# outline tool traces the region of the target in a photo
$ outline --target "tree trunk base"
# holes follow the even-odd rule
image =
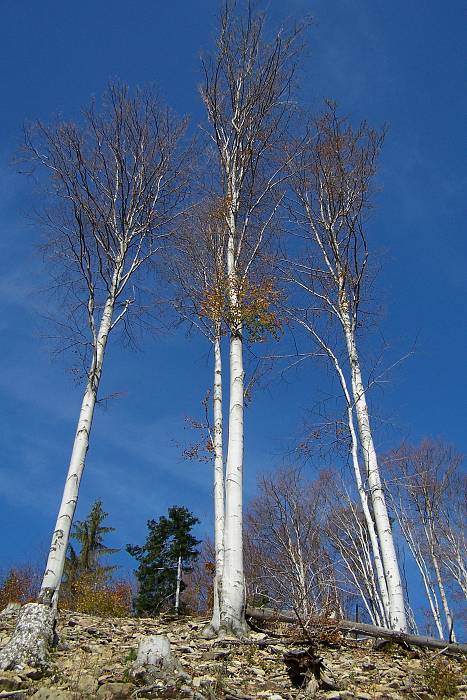
[[[221,639],[231,637],[242,639],[248,637],[250,629],[245,619],[237,620],[228,619],[230,620],[222,620],[220,627],[217,633],[217,637]]]
[[[10,640],[0,651],[0,670],[20,670],[27,666],[38,668],[43,668],[47,667],[48,652],[53,640],[54,630],[55,612],[53,608],[39,603],[31,603],[24,605],[21,609],[16,627]]]
[[[211,620],[204,628],[202,632],[202,637],[205,639],[209,640],[214,639],[218,637],[219,631],[219,625],[215,625]]]
[[[218,601],[218,597],[216,594],[216,578],[214,581],[215,590],[214,599],[214,607],[211,620],[206,626],[203,630],[202,634],[203,638],[208,639],[213,639],[217,637],[219,633],[220,625],[220,613]]]

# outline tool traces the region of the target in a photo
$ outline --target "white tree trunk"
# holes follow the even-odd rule
[[[222,582],[224,558],[224,487],[223,443],[222,384],[222,366],[220,336],[220,329],[217,329],[214,343],[214,377],[213,400],[213,439],[214,461],[214,528],[215,566],[213,610],[211,621],[205,631],[205,636],[210,636],[219,632],[220,626],[220,603],[222,595]]]
[[[182,569],[182,559],[179,555],[177,565],[177,575],[176,588],[175,607],[175,611],[177,615],[179,614],[180,602],[180,591],[181,587]]]
[[[431,579],[429,570],[421,549],[420,542],[420,537],[414,534],[413,521],[404,511],[402,503],[393,502],[393,508],[403,535],[416,564],[422,579],[429,604],[438,633],[440,639],[444,639],[444,632],[440,613],[438,600],[434,586]]]
[[[19,617],[13,636],[0,653],[0,668],[20,668],[25,665],[42,666],[46,664],[48,646],[52,641],[58,594],[62,578],[70,532],[77,501],[80,483],[89,442],[89,438],[106,345],[112,322],[115,299],[113,295],[106,300],[97,338],[88,381],[83,399],[67,476],[44,575],[37,603],[24,606]]]
[[[303,610],[303,615],[307,621],[310,614],[308,594],[308,590],[307,579],[305,571],[304,560],[301,544],[297,539],[298,559],[299,563],[298,572],[301,609]]]
[[[349,431],[351,438],[351,453],[354,472],[361,504],[371,544],[378,585],[376,590],[373,579],[368,581],[369,589],[375,591],[375,603],[379,610],[378,623],[382,626],[390,624],[389,598],[384,569],[381,557],[380,548],[373,518],[368,505],[368,497],[362,481],[358,452],[358,442],[354,422],[353,405],[346,378],[338,358],[332,349],[314,329],[306,324],[305,326],[329,357],[336,371],[347,405],[347,415]]]
[[[355,586],[359,593],[364,605],[373,624],[380,626],[381,619],[379,610],[373,606],[372,606],[370,598],[373,589],[372,589],[370,580],[367,581],[367,591],[362,587],[354,567],[354,563],[346,557],[344,552],[341,551],[340,554],[354,583]],[[365,561],[364,555],[360,557],[362,569],[365,569],[365,577],[369,579],[369,576],[366,575],[366,570],[371,563],[372,562]]]
[[[94,411],[102,369],[105,350],[112,321],[115,300],[112,295],[106,301],[97,338],[96,346],[87,384],[82,403],[66,480],[61,503],[57,518],[45,571],[38,600],[44,603],[50,603],[53,597],[57,596],[62,577],[71,527],[77,502],[80,484],[89,445],[89,441]]]
[[[445,539],[445,545],[443,548],[443,564],[449,573],[461,589],[467,601],[467,575],[466,558],[467,548],[465,545],[465,537],[454,524],[448,523],[447,530],[444,531],[443,535]]]
[[[227,268],[229,279],[229,303],[233,317],[230,335],[230,350],[229,367],[230,371],[229,398],[229,426],[225,494],[224,560],[223,565],[221,612],[221,629],[223,633],[242,636],[248,631],[244,615],[245,601],[245,590],[243,560],[243,484],[244,402],[244,381],[242,327],[239,315],[235,271],[233,233],[235,229],[235,223],[232,216],[230,223],[230,233],[227,255]]]
[[[244,378],[241,336],[232,334],[230,340],[230,397],[228,451],[226,477],[226,487],[223,576],[222,582],[221,629],[228,634],[243,635],[247,628],[244,616],[245,599],[243,561],[243,536],[242,529],[243,515],[242,492],[243,462],[243,422]]]
[[[370,490],[370,494],[382,558],[389,597],[390,619],[391,627],[396,630],[407,631],[407,625],[404,602],[403,587],[398,564],[396,551],[380,476],[378,463],[371,430],[368,410],[353,330],[349,320],[344,325],[347,346],[351,371],[353,393],[358,422],[361,446]]]
[[[432,558],[435,575],[445,616],[448,630],[448,638],[450,642],[457,642],[454,626],[453,618],[448,601],[445,589],[437,556],[432,549]]]
[[[55,616],[55,610],[49,606],[38,603],[30,603],[22,606],[16,627],[12,637],[5,647],[0,652],[0,670],[20,670],[27,666],[42,668],[47,666],[48,651],[53,639],[53,628]]]
[[[58,597],[65,561],[70,532],[77,501],[80,483],[89,442],[89,437],[108,335],[111,328],[115,299],[113,295],[107,299],[101,321],[88,380],[83,399],[67,476],[44,575],[37,603],[24,606],[19,618],[15,631],[11,639],[0,653],[0,668],[20,668],[25,664],[40,666],[46,663],[47,648],[53,638],[53,627]]]
[[[374,522],[368,504],[368,497],[363,484],[361,476],[360,466],[358,458],[358,446],[353,417],[353,409],[350,403],[348,403],[348,419],[349,429],[351,436],[351,449],[353,466],[359,495],[371,543],[374,565],[376,570],[378,585],[378,596],[375,602],[379,609],[383,621],[383,625],[390,625],[390,612],[388,591],[384,569],[381,557],[379,544]]]
[[[439,639],[444,639],[445,636],[440,613],[438,601],[434,587],[430,579],[429,571],[427,571],[425,562],[422,556],[420,560],[414,555],[417,566],[421,575],[428,601],[438,633]]]
[[[152,636],[145,636],[140,638],[138,643],[137,656],[134,662],[132,672],[139,671],[144,668],[147,672],[150,669],[162,669],[173,672],[177,665],[177,661],[172,653],[170,641],[166,635],[156,635]]]

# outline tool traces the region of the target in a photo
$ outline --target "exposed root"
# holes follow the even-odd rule
[[[244,639],[248,637],[250,629],[245,619],[237,620],[226,620],[224,619],[216,636],[220,639],[232,637],[239,639]]]
[[[218,636],[219,632],[219,628],[216,629],[212,622],[211,622],[206,625],[202,632],[202,637],[205,639],[209,640],[214,639]]]

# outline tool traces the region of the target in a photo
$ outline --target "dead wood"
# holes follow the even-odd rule
[[[452,643],[448,641],[427,636],[421,636],[388,629],[374,625],[346,620],[327,621],[324,626],[328,629],[333,629],[348,633],[354,632],[373,637],[386,639],[396,643],[430,649],[441,650],[446,653],[453,654],[467,654],[467,644],[459,643]],[[268,622],[282,622],[294,624],[298,624],[299,620],[293,611],[277,611],[266,608],[262,609],[247,607],[246,616],[256,620]]]

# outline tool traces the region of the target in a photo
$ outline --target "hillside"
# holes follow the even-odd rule
[[[467,685],[463,679],[467,666],[462,660],[445,658],[433,652],[408,651],[395,647],[374,649],[372,642],[334,639],[332,644],[319,644],[316,651],[324,663],[320,689],[312,681],[305,690],[308,679],[290,677],[290,664],[285,663],[284,654],[308,648],[306,644],[254,631],[248,644],[240,644],[234,640],[208,641],[202,638],[203,621],[195,618],[170,619],[99,618],[62,610],[58,626],[59,645],[51,654],[50,669],[43,675],[29,668],[19,673],[7,672],[0,673],[0,698],[20,698],[33,697],[37,700],[66,700],[144,698],[176,698],[244,700],[255,698],[266,700],[289,700],[308,697],[325,698],[329,700],[402,700],[409,698],[424,700],[447,698],[467,698]],[[132,671],[140,636],[166,634],[179,664],[176,670],[147,674],[140,672],[135,676]],[[0,618],[0,646],[7,640],[15,622],[17,611],[13,610]]]

